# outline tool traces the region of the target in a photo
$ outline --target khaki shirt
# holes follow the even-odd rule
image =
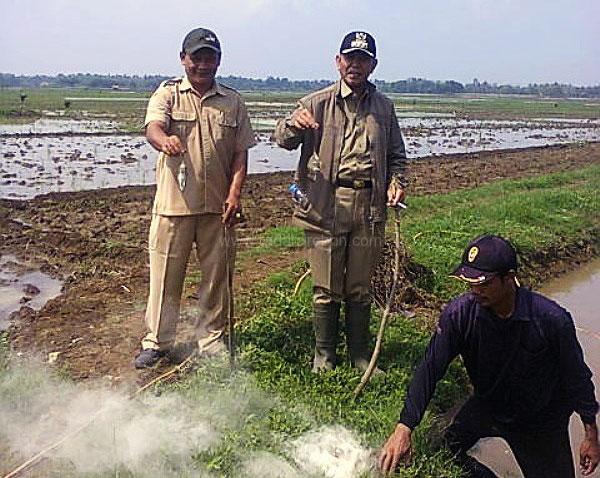
[[[364,99],[369,90],[366,90],[360,98],[356,98],[349,86],[341,80],[340,95],[343,100],[343,108],[345,115],[345,122],[338,178],[352,180],[359,179],[370,180],[372,165],[369,153],[365,118],[367,112],[364,111]]]
[[[246,150],[256,143],[244,102],[236,91],[217,83],[201,97],[193,88],[188,79],[184,78],[164,81],[149,100],[145,122],[146,127],[152,120],[164,123],[167,134],[179,136],[186,150],[183,155],[171,157],[164,153],[159,153],[156,168],[157,189],[152,213],[163,215],[186,215],[206,213],[221,213],[232,178],[232,164],[235,153]],[[179,185],[180,163],[185,163],[186,185],[182,192]]]

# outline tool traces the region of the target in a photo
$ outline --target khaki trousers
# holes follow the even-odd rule
[[[210,351],[217,346],[229,319],[232,283],[235,257],[235,233],[233,228],[224,228],[219,214],[202,214],[185,216],[171,216],[153,215],[149,234],[150,288],[145,320],[149,332],[142,341],[142,348],[147,349],[166,350],[173,345],[180,312],[181,297],[188,259],[194,242],[201,277],[198,289],[198,310],[195,325],[195,333],[201,353]]]
[[[355,189],[339,187],[336,190],[334,230],[321,232],[305,231],[305,237],[314,288],[313,303],[324,304],[341,301],[367,303],[371,303],[370,284],[372,272],[377,263],[383,246],[385,222],[373,224],[369,221],[371,189]]]

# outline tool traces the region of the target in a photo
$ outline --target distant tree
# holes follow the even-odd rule
[[[489,93],[504,94],[524,94],[555,98],[573,97],[578,98],[600,98],[600,85],[588,86],[576,86],[554,82],[550,84],[530,84],[526,86],[518,86],[505,84],[499,85],[474,78],[472,83],[463,84],[454,80],[435,81],[421,78],[411,78],[391,81],[373,80],[382,92],[395,93],[451,94],[466,93],[485,94]],[[71,74],[20,76],[8,73],[0,73],[0,87],[22,88],[67,87],[110,89],[113,85],[119,89],[138,91],[152,91],[168,77],[157,75],[132,76],[124,75],[102,75],[86,73]],[[265,79],[256,79],[230,75],[226,77],[218,77],[223,83],[239,90],[254,91],[313,91],[330,84],[332,80],[292,80],[270,76]]]

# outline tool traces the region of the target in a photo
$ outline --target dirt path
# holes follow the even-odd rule
[[[9,331],[15,351],[39,354],[45,360],[51,352],[58,352],[57,364],[78,380],[104,377],[108,382],[115,383],[146,380],[148,374],[134,371],[131,364],[143,332],[143,317],[148,279],[146,245],[153,191],[153,187],[126,187],[118,189],[44,195],[28,202],[0,200],[0,254],[12,253],[24,261],[41,265],[43,271],[65,280],[63,295],[50,301],[39,313],[23,306],[14,316],[15,324]],[[422,195],[476,186],[494,180],[576,169],[600,161],[600,144],[586,144],[500,152],[492,152],[413,161],[410,166],[411,194]],[[241,246],[270,227],[288,224],[293,210],[286,191],[291,172],[249,176],[244,193],[244,209],[247,220],[238,230]],[[273,271],[280,270],[303,258],[301,249],[280,254],[242,257],[238,264],[236,287],[239,293]],[[181,337],[185,337],[191,326],[194,288],[194,264],[188,268],[189,279],[186,283]],[[554,251],[539,260],[542,265],[551,262],[562,253]]]

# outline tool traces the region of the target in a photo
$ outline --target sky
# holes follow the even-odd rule
[[[379,63],[372,77],[388,81],[410,78],[471,82],[474,78],[492,83],[520,85],[555,82],[589,86],[600,84],[600,0],[244,0],[99,0],[0,0],[0,72],[28,75],[70,73],[182,75],[179,59],[182,39],[189,30],[202,25],[215,31],[222,44],[223,55],[219,74],[261,78],[269,76],[293,79],[336,79],[334,59],[344,34],[354,30],[367,30],[377,41]]]

